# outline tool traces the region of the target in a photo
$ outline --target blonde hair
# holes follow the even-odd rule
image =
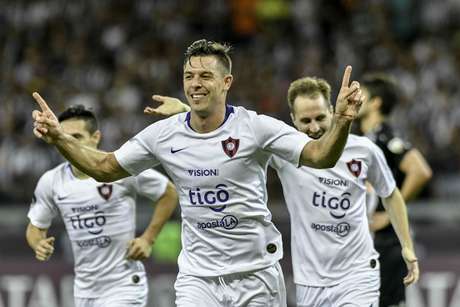
[[[306,77],[295,80],[291,83],[288,90],[287,98],[289,107],[292,112],[295,99],[299,96],[307,96],[315,99],[319,95],[323,95],[329,107],[331,105],[330,100],[331,92],[331,88],[329,84],[324,79],[313,77]]]

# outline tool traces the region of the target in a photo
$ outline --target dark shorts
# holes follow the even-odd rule
[[[401,247],[399,244],[381,245],[376,244],[375,248],[380,254],[380,267],[381,271],[380,274],[381,278],[380,301],[380,307],[400,306],[400,305],[405,303],[405,287],[403,283],[403,279],[407,273],[407,268],[401,254]]]

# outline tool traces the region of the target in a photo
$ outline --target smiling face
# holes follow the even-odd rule
[[[304,95],[300,95],[295,98],[291,112],[291,118],[296,128],[300,131],[305,133],[310,137],[314,139],[318,139],[331,127],[332,121],[332,108],[321,94],[312,97]]]
[[[210,56],[193,56],[185,63],[184,67],[183,80],[184,92],[192,110],[197,113],[205,116],[213,112],[217,107],[225,104],[226,97],[227,93],[231,86],[233,78],[231,74],[226,74],[224,69],[216,56],[208,55]]]

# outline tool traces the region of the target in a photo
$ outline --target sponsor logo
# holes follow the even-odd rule
[[[77,240],[76,242],[79,247],[83,249],[85,248],[89,248],[95,246],[99,247],[100,248],[104,248],[108,247],[111,243],[111,238],[108,236],[101,236],[99,237],[98,237],[86,240]]]
[[[231,158],[237,153],[239,146],[239,139],[234,139],[230,137],[229,138],[223,141],[221,141],[222,147],[225,153]]]
[[[181,151],[185,150],[187,147],[182,148],[178,149],[173,149],[173,147],[171,147],[170,151],[173,155],[174,154]]]
[[[361,173],[362,166],[361,161],[360,161],[353,159],[352,160],[346,163],[349,170],[355,177],[359,177],[360,173]]]
[[[351,207],[351,202],[349,198],[351,194],[347,192],[341,194],[340,197],[328,197],[325,191],[321,194],[317,192],[313,192],[312,204],[316,207],[329,208],[330,210],[329,212],[332,217],[338,219],[345,217],[347,210]]]
[[[202,191],[201,188],[194,188],[189,191],[189,199],[191,204],[196,205],[212,205],[225,203],[229,200],[230,196],[229,192],[224,188],[228,188],[225,184],[219,184],[215,186],[215,190]],[[208,207],[215,212],[221,212],[226,208],[226,204],[218,207]]]
[[[219,176],[219,170],[217,169],[188,169],[187,171],[190,177],[191,176],[198,177],[207,176],[205,177],[214,176]]]
[[[351,227],[348,223],[344,222],[342,222],[338,224],[322,224],[312,223],[311,226],[315,231],[319,231],[326,232],[336,233],[338,236],[343,237],[347,236],[349,234]]]
[[[102,198],[103,198],[107,201],[111,196],[112,195],[113,187],[111,184],[104,184],[102,185],[97,187],[98,191]]]
[[[96,211],[93,216],[89,216],[83,217],[80,215],[70,217],[70,221],[73,229],[87,230],[91,234],[96,235],[102,233],[103,229],[102,227],[106,224],[106,218],[103,211]]]
[[[82,213],[95,211],[99,210],[99,206],[97,205],[87,205],[89,206],[79,207],[75,207],[71,209],[73,213]]]
[[[233,229],[237,226],[239,221],[238,220],[235,216],[231,215],[226,215],[221,220],[217,219],[206,222],[198,222],[197,224],[197,228],[202,230],[206,229],[219,228],[223,228],[229,230]]]
[[[348,187],[349,185],[348,181],[343,179],[332,178],[318,177],[319,182],[322,184],[329,186],[335,186]]]

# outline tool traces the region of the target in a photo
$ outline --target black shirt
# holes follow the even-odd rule
[[[381,125],[371,132],[366,135],[368,137],[382,150],[386,159],[395,179],[397,187],[400,188],[405,178],[405,174],[398,168],[405,154],[411,149],[411,145],[394,135],[393,129],[387,123],[382,123]],[[375,240],[374,238],[375,245],[400,244],[391,224],[388,225],[375,233]],[[376,211],[385,211],[381,200],[379,197],[379,202]]]

